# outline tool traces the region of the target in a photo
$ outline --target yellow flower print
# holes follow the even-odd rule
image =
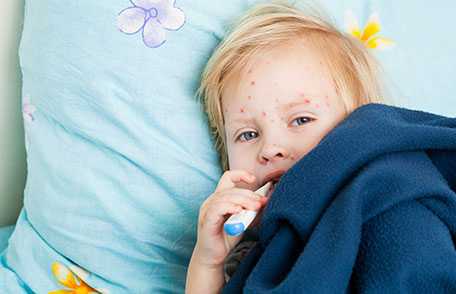
[[[47,294],[98,294],[102,293],[92,288],[83,281],[83,276],[88,276],[88,273],[81,269],[77,267],[71,267],[69,268],[62,264],[54,261],[51,268],[54,275],[58,282],[69,289],[65,289],[52,291]]]
[[[369,18],[367,23],[361,32],[357,19],[353,16],[355,15],[350,11],[346,11],[346,28],[349,33],[356,38],[362,42],[367,47],[373,49],[384,49],[391,48],[395,43],[390,39],[383,37],[377,35],[381,29],[380,21],[379,17],[377,13],[373,13]]]

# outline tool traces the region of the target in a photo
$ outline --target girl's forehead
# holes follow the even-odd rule
[[[251,61],[247,63],[247,67],[240,72],[238,82],[239,85],[238,90],[251,93],[274,90],[280,87],[283,92],[290,91],[313,92],[321,92],[319,88],[328,86],[328,83],[332,85],[332,73],[329,69],[326,62],[320,53],[313,49],[296,45],[295,46],[272,48],[259,53],[251,57]]]
[[[295,42],[262,50],[253,55],[242,70],[237,75],[233,75],[227,82],[223,92],[222,107],[225,111],[242,114],[251,108],[291,108],[298,103],[307,104],[311,107],[320,107],[322,103],[327,104],[324,100],[337,95],[333,77],[322,57],[313,47],[301,42]]]
[[[252,87],[257,87],[257,89],[246,89],[237,84],[233,84],[233,88],[225,92],[222,99],[222,107],[224,111],[233,111],[237,112],[237,110],[242,113],[251,108],[264,108],[262,109],[279,108],[282,110],[287,110],[299,105],[304,105],[313,106],[315,103],[329,100],[329,98],[336,95],[335,89],[331,83],[323,83],[315,80],[313,84],[319,84],[318,86],[306,87],[302,85],[299,81],[290,81],[296,77],[289,77],[289,80],[279,81],[276,83],[269,83],[263,80],[253,80],[254,84]]]

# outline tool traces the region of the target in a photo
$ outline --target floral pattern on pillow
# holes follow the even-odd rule
[[[36,107],[30,103],[30,98],[27,94],[23,99],[22,110],[23,117],[25,122],[30,123],[34,121],[34,118],[33,114],[36,110]]]
[[[30,125],[35,121],[35,117],[34,113],[36,112],[36,108],[31,102],[30,96],[26,94],[23,98],[22,109],[22,114],[24,122],[24,129],[25,127],[24,138],[26,151],[28,152],[30,144],[29,139],[27,133],[29,129],[29,125]]]
[[[372,13],[369,18],[362,32],[357,20],[352,11],[347,11],[345,15],[345,21],[346,29],[350,35],[361,41],[367,48],[374,49],[388,49],[394,47],[394,42],[390,39],[381,36],[377,36],[381,29],[380,19],[378,13]]]
[[[134,34],[141,32],[143,41],[145,45],[151,48],[155,48],[159,47],[165,43],[166,39],[167,30],[175,31],[180,29],[185,24],[185,15],[183,11],[175,6],[175,0],[129,0],[133,6],[126,8],[120,12],[117,18],[118,29],[125,34]]]
[[[65,286],[67,289],[56,290],[48,292],[48,294],[87,294],[109,294],[109,291],[102,289],[94,289],[83,280],[87,280],[90,274],[88,272],[81,268],[73,265],[68,267],[58,262],[53,262],[51,269],[55,277],[61,285]]]

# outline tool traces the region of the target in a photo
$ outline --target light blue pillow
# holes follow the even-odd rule
[[[8,244],[8,240],[10,236],[14,229],[14,226],[9,226],[5,227],[0,227],[0,252],[1,252],[6,248]]]
[[[255,1],[244,0],[216,1],[207,0],[177,1],[128,0],[94,1],[26,0],[25,21],[20,50],[23,79],[23,106],[28,168],[24,205],[8,248],[0,258],[0,292],[23,293],[31,292],[44,293],[59,289],[68,289],[58,282],[51,269],[56,262],[80,275],[94,288],[107,290],[111,293],[183,293],[187,265],[195,241],[197,214],[200,204],[213,190],[221,172],[202,110],[194,95],[201,71],[211,51],[223,36],[225,26]],[[383,25],[381,34],[394,40],[398,44],[389,51],[377,52],[405,106],[454,115],[456,110],[452,97],[456,91],[453,53],[456,48],[455,42],[444,29],[449,27],[452,9],[407,1],[350,1],[330,0],[322,4],[343,28],[345,10],[352,10],[362,24],[374,10],[378,12]]]
[[[333,0],[329,1],[313,1],[321,4],[341,28],[345,27],[347,11],[352,11],[362,29],[372,14],[377,14],[381,24],[381,31],[376,35],[394,40],[395,45],[387,50],[371,50],[380,62],[384,70],[385,83],[389,91],[389,97],[399,106],[450,116],[456,116],[456,101],[454,94],[456,90],[456,84],[453,79],[456,75],[456,59],[454,55],[456,51],[456,39],[451,37],[448,33],[449,28],[453,27],[454,12],[456,8],[456,2],[452,1],[436,2],[415,1],[373,0],[364,1],[344,0],[338,1]]]
[[[194,95],[199,83],[199,76],[211,51],[222,37],[225,25],[249,5],[250,1],[232,0],[221,3],[209,0],[189,1],[122,0],[96,1],[26,0],[25,20],[20,49],[20,60],[23,76],[23,97],[28,169],[24,206],[0,268],[0,293],[17,292],[17,284],[38,293],[67,288],[58,282],[51,271],[52,263],[57,262],[67,267],[76,265],[88,271],[86,282],[96,289],[108,289],[110,293],[182,293],[187,266],[196,237],[197,214],[201,203],[213,190],[221,172],[202,108]]]

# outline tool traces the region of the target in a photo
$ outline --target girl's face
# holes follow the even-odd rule
[[[255,189],[272,179],[277,179],[293,165],[315,147],[329,131],[335,127],[346,115],[343,102],[337,95],[331,75],[319,54],[309,46],[300,41],[268,49],[256,54],[251,61],[251,66],[242,70],[240,75],[230,79],[223,94],[222,105],[225,121],[226,143],[230,169],[242,169],[250,172],[256,176],[256,183],[248,188]]]

